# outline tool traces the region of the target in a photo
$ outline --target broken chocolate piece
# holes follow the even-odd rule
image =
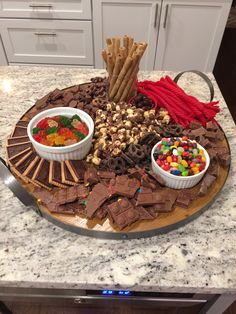
[[[86,198],[88,194],[88,189],[83,185],[76,185],[78,186],[73,186],[62,189],[55,192],[53,200],[56,204],[60,205],[64,204],[71,203],[81,198]]]
[[[141,206],[139,205],[145,206],[157,204],[157,203],[162,204],[164,205],[166,197],[166,193],[165,190],[152,191],[152,189],[148,188],[142,187],[140,192],[138,194],[137,199],[136,206]]]
[[[182,189],[184,190],[181,190],[176,200],[176,205],[180,207],[187,208],[188,208],[194,197],[192,193],[186,189]]]
[[[114,194],[124,196],[130,198],[134,197],[134,196],[136,192],[140,186],[140,181],[134,178],[130,178],[126,175],[122,175],[124,176],[117,176],[115,180],[113,187]]]
[[[99,170],[98,172],[97,170],[97,174],[99,178],[104,179],[114,179],[115,177],[115,173],[110,171],[103,171]]]
[[[111,194],[108,188],[102,184],[101,183],[97,183],[93,188],[87,199],[87,203],[86,207],[87,211],[87,217],[91,219],[92,218],[93,218],[96,212],[100,207],[111,195]]]
[[[217,178],[219,176],[220,168],[218,161],[215,160],[211,161],[211,162],[207,171],[207,173],[208,173],[215,176]]]
[[[136,206],[135,209],[138,213],[139,215],[139,219],[142,220],[151,220],[153,219],[153,215],[146,209],[142,206]]]
[[[199,196],[203,196],[206,195],[208,190],[212,185],[216,179],[216,177],[208,173],[207,172],[203,179],[201,183],[199,192],[198,193]]]
[[[227,167],[229,166],[231,161],[231,157],[229,153],[225,153],[227,154],[218,155],[218,157],[219,161],[222,166]]]
[[[54,196],[53,195],[50,191],[43,189],[45,188],[38,187],[40,188],[35,188],[33,192],[33,196],[41,203],[45,205],[51,203],[53,199]]]
[[[147,173],[150,177],[158,182],[161,186],[165,186],[165,180],[163,178],[152,171],[148,171]]]
[[[99,182],[99,177],[98,179],[97,170],[93,167],[91,167],[87,169],[84,174],[84,184],[87,185],[91,185],[95,184]]]
[[[131,202],[126,198],[121,198],[115,202],[109,205],[108,206],[109,213],[112,217],[114,223],[118,225],[119,229],[122,229],[133,223],[139,219],[139,215],[137,211],[134,208]]]

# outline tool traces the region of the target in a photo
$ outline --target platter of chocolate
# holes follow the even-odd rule
[[[147,94],[149,81],[144,91],[144,82],[136,84],[136,95],[133,94],[133,84],[126,78],[135,73],[132,80],[136,80],[139,62],[146,46],[138,43],[127,62],[129,55],[122,57],[121,49],[115,59],[109,60],[111,54],[103,51],[103,57],[108,65],[108,78],[95,77],[87,83],[66,88],[62,90],[56,89],[37,101],[33,107],[21,117],[7,141],[7,162],[12,172],[26,190],[34,196],[43,216],[52,222],[66,229],[80,234],[102,238],[125,239],[151,236],[160,233],[166,232],[179,227],[200,215],[214,200],[224,185],[228,175],[230,164],[230,151],[227,140],[221,128],[213,118],[204,121],[198,120],[196,112],[194,120],[186,113],[186,121],[182,118],[178,120],[178,114],[166,99],[164,103],[154,98],[154,93]],[[41,112],[58,107],[77,108],[85,112],[94,120],[94,132],[91,149],[83,160],[66,159],[61,161],[42,159],[34,149],[27,134],[27,127],[32,118]],[[151,164],[152,148],[164,138],[187,138],[200,144],[208,152],[210,164],[200,182],[190,188],[176,189],[167,187],[164,179],[152,170]],[[192,171],[198,172],[200,166],[204,170],[205,156],[201,151],[197,151],[193,158],[187,159],[191,153],[190,149],[197,150],[194,145],[188,147],[188,151],[175,140],[171,145],[166,144],[170,150],[166,162],[157,156],[155,161],[167,169],[167,163],[172,167],[170,171],[178,170],[184,177],[187,171],[190,176]],[[42,139],[61,145],[51,131]],[[180,158],[173,161],[176,151],[187,152]],[[70,140],[76,140],[76,136],[72,135],[74,126],[67,129],[71,136]],[[55,122],[47,122],[46,129],[53,128]],[[35,131],[37,135],[43,127],[37,125]],[[113,69],[111,70],[109,62],[113,62]],[[59,125],[57,116],[54,121]],[[112,45],[113,41],[108,41],[108,45]],[[129,92],[125,90],[129,84]],[[114,41],[116,47],[120,44]],[[116,79],[112,76],[115,71]],[[205,115],[201,111],[201,117]],[[57,128],[57,134],[61,135]]]

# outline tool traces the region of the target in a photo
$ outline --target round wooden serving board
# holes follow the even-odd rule
[[[121,231],[117,230],[110,222],[108,218],[101,220],[96,219],[88,220],[81,216],[50,213],[50,212],[46,207],[39,204],[38,205],[44,217],[53,223],[67,230],[80,234],[99,238],[116,239],[128,239],[153,236],[157,234],[167,232],[182,226],[197,217],[207,209],[218,195],[225,183],[228,175],[230,166],[226,167],[227,168],[220,167],[220,173],[213,185],[209,188],[207,195],[199,197],[193,201],[187,209],[176,206],[172,212],[168,213],[161,213],[156,219],[139,221],[126,228]],[[34,187],[32,183],[27,184],[15,175],[26,190],[32,194],[34,194]],[[222,143],[228,150],[230,153],[230,149],[226,137],[225,137]],[[36,111],[33,106],[27,113]],[[21,120],[30,120],[25,117],[26,112],[22,117]],[[198,185],[190,189],[191,190],[197,189]]]

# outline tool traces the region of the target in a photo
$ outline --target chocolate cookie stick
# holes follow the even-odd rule
[[[62,188],[66,188],[67,186],[63,184],[62,185],[61,170],[61,164],[60,162],[51,160],[50,162],[49,173],[49,183],[55,186]]]

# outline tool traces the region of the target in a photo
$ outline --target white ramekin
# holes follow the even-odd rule
[[[177,176],[170,173],[162,169],[156,162],[153,155],[157,146],[161,141],[154,145],[154,146],[152,150],[151,155],[152,168],[153,172],[157,174],[162,177],[165,182],[166,186],[171,188],[178,189],[190,188],[194,186],[202,179],[208,168],[210,163],[210,158],[207,152],[201,145],[197,143],[198,148],[203,150],[206,160],[206,166],[204,170],[197,174],[190,176],[185,177],[181,176]]]
[[[91,147],[94,130],[94,123],[91,117],[85,112],[79,109],[67,107],[56,107],[58,108],[49,109],[39,113],[34,117],[32,119],[29,123],[27,128],[27,132],[30,140],[35,150],[38,154],[41,157],[48,160],[54,160],[59,161],[72,159],[76,160],[80,160],[84,158],[88,153]],[[41,144],[34,140],[32,134],[32,130],[37,124],[41,120],[46,117],[48,117],[60,115],[64,115],[70,117],[76,114],[79,115],[83,121],[87,124],[89,131],[88,135],[84,139],[77,143],[72,145],[61,147],[52,147]]]

